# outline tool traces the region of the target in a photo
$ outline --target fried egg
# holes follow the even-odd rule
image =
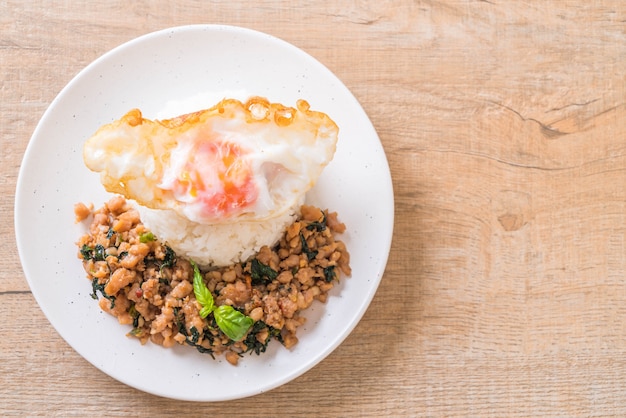
[[[145,119],[139,109],[133,109],[121,118],[100,128],[84,145],[83,154],[84,162],[89,169],[100,174],[101,181],[107,191],[120,194],[148,208],[173,210],[190,221],[206,224],[213,224],[263,220],[279,216],[301,201],[304,194],[314,186],[323,169],[334,158],[339,128],[327,114],[310,110],[309,104],[304,100],[297,101],[295,109],[258,97],[253,97],[244,102],[226,98],[211,108],[164,120]]]

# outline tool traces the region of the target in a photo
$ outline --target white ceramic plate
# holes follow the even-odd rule
[[[378,136],[361,106],[345,86],[325,67],[306,53],[283,41],[262,33],[230,26],[200,25],[168,29],[143,36],[118,47],[96,60],[77,75],[59,94],[42,117],[27,148],[20,171],[16,193],[15,224],[19,254],[28,283],[43,312],[62,337],[84,358],[108,375],[135,388],[164,397],[184,400],[213,401],[241,398],[264,392],[286,383],[310,369],[333,351],[349,334],[363,315],[374,295],[384,271],[392,238],[394,210],[392,185],[388,164]],[[326,304],[316,303],[307,311],[307,323],[298,331],[299,343],[290,351],[274,341],[263,356],[246,355],[235,368],[220,357],[214,360],[190,347],[168,349],[149,343],[143,346],[136,340],[125,336],[130,328],[118,324],[115,318],[100,311],[97,302],[90,298],[91,286],[78,259],[75,243],[86,226],[74,223],[73,205],[77,202],[92,202],[99,208],[108,198],[96,175],[87,170],[82,161],[82,143],[100,126],[120,117],[131,108],[139,107],[147,118],[157,117],[167,109],[224,91],[244,91],[292,106],[300,97],[309,101],[311,108],[329,114],[340,128],[338,148],[334,159],[307,198],[311,202],[338,212],[348,229],[342,237],[351,254],[352,277],[344,280],[333,290]]]

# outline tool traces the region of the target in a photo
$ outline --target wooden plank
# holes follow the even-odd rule
[[[626,293],[625,289],[626,191],[626,4],[620,1],[523,2],[477,1],[369,1],[167,2],[28,2],[10,0],[0,3],[0,218],[0,291],[0,315],[4,322],[0,348],[0,415],[125,416],[236,414],[240,416],[626,416]],[[61,339],[36,305],[22,272],[14,243],[13,208],[18,169],[30,136],[46,107],[78,71],[103,53],[132,38],[158,29],[192,23],[222,23],[249,27],[283,38],[317,57],[342,79],[362,104],[379,133],[391,167],[396,201],[395,236],[385,276],[371,307],[351,336],[324,362],[291,383],[255,398],[205,405],[178,402],[147,395],[115,381],[86,362]]]

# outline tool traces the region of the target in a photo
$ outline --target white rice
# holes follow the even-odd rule
[[[177,255],[191,259],[203,268],[227,266],[244,261],[257,254],[261,247],[265,245],[272,246],[277,243],[288,226],[294,222],[300,213],[300,207],[304,200],[304,195],[299,202],[283,214],[271,219],[260,222],[249,222],[234,224],[201,224],[193,222],[173,211],[150,209],[136,204],[142,221],[160,241],[164,242],[174,250]],[[235,98],[245,102],[250,95],[242,90],[232,91],[200,93],[184,100],[168,102],[164,109],[159,113],[158,118],[166,118],[210,107],[226,97]]]
[[[233,224],[201,224],[193,222],[170,210],[156,210],[136,205],[143,223],[160,241],[165,243],[174,250],[176,254],[192,260],[204,268],[225,266],[244,261],[257,254],[261,247],[265,245],[272,246],[278,242],[288,226],[294,222],[300,213],[301,201],[288,211],[274,218],[260,222],[244,222]]]

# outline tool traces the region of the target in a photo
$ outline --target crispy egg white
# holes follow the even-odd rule
[[[299,100],[294,109],[259,97],[253,97],[245,103],[232,99],[225,99],[212,108],[165,120],[144,119],[140,111],[134,108],[120,119],[102,127],[85,143],[83,151],[84,162],[90,170],[100,173],[102,183],[108,192],[121,194],[148,208],[173,210],[191,221],[207,224],[262,220],[280,215],[296,204],[315,183],[324,168],[334,156],[338,134],[338,127],[325,113],[310,111],[307,101]]]

